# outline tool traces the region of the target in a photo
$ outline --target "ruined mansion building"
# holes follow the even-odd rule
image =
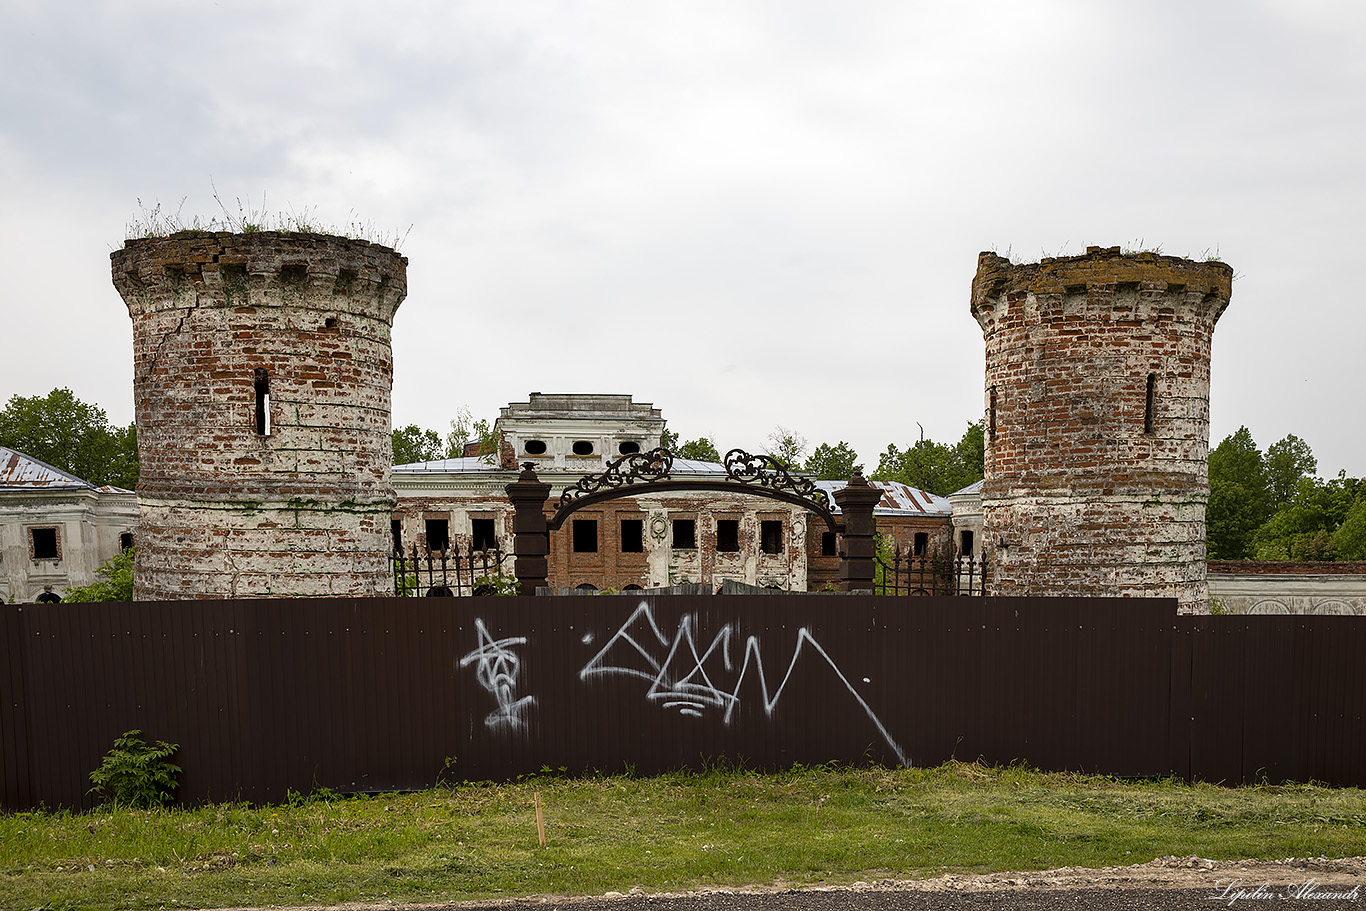
[[[549,582],[555,588],[634,590],[698,584],[716,588],[728,581],[782,591],[832,590],[837,586],[840,540],[804,508],[747,494],[711,491],[680,491],[667,494],[649,493],[602,503],[580,511],[549,536]],[[450,549],[460,553],[494,547],[511,551],[514,514],[505,490],[522,463],[532,465],[539,479],[551,485],[552,499],[585,475],[602,471],[608,462],[629,455],[658,448],[666,424],[659,409],[625,395],[531,393],[527,401],[506,405],[495,423],[500,453],[394,466],[392,478],[397,498],[393,527],[394,547],[423,554]],[[872,482],[883,494],[874,511],[880,529],[905,550],[922,553],[947,551],[951,541],[949,500],[894,482]],[[722,479],[725,474],[722,464],[674,458],[672,477]],[[831,496],[845,482],[820,481],[816,484]]]

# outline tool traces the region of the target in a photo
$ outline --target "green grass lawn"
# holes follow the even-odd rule
[[[523,894],[677,890],[707,885],[839,883],[859,879],[1138,863],[1171,854],[1227,859],[1366,855],[1366,793],[1306,785],[1231,788],[1169,781],[1135,781],[953,763],[934,769],[808,768],[773,774],[723,770],[652,777],[538,778],[512,784],[473,783],[420,792],[340,799],[305,799],[281,806],[219,805],[187,810],[145,811],[106,808],[84,813],[40,812],[0,814],[0,907],[20,909],[206,907],[363,901],[434,901]],[[539,848],[533,794],[544,806],[548,844]]]

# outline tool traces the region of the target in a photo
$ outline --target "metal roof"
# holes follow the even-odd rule
[[[482,472],[504,474],[512,474],[514,469],[504,469],[489,463],[483,456],[473,457],[460,457],[397,465],[393,466],[393,472],[400,474],[435,473],[475,473]],[[673,473],[692,475],[725,475],[725,468],[720,463],[706,462],[675,457],[673,461]],[[568,468],[556,468],[548,464],[536,466],[539,474],[591,473]]]
[[[956,491],[949,495],[950,497],[963,495],[980,494],[983,483],[983,480],[979,480],[971,484]]]
[[[499,472],[507,471],[493,464],[484,456],[473,456],[469,457],[459,457],[398,465],[393,465],[393,471],[403,474],[427,472],[438,473]]]
[[[34,458],[8,448],[0,447],[0,489],[96,489],[92,484]]]
[[[900,482],[877,480],[868,480],[870,486],[883,492],[882,500],[874,508],[875,515],[903,516],[928,515],[952,515],[952,508],[948,499],[910,486]],[[816,480],[815,484],[831,496],[832,512],[840,512],[833,499],[834,492],[847,486],[846,481]]]

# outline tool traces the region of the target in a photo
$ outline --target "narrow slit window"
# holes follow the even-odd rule
[[[1144,429],[1144,434],[1150,434],[1154,432],[1154,414],[1155,406],[1156,374],[1150,373],[1147,378]]]
[[[402,543],[402,521],[394,518],[391,522],[391,533],[394,552],[401,553],[403,548]]]
[[[255,427],[257,435],[266,436],[270,434],[269,384],[266,368],[256,368],[254,375],[255,403]]]
[[[993,443],[996,438],[997,421],[996,419],[997,409],[997,390],[995,385],[990,388],[989,417],[989,438]]]

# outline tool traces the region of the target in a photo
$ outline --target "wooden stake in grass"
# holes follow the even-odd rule
[[[539,792],[535,792],[534,796],[535,802],[536,820],[539,844],[542,848],[546,847],[547,842],[541,801]]]

